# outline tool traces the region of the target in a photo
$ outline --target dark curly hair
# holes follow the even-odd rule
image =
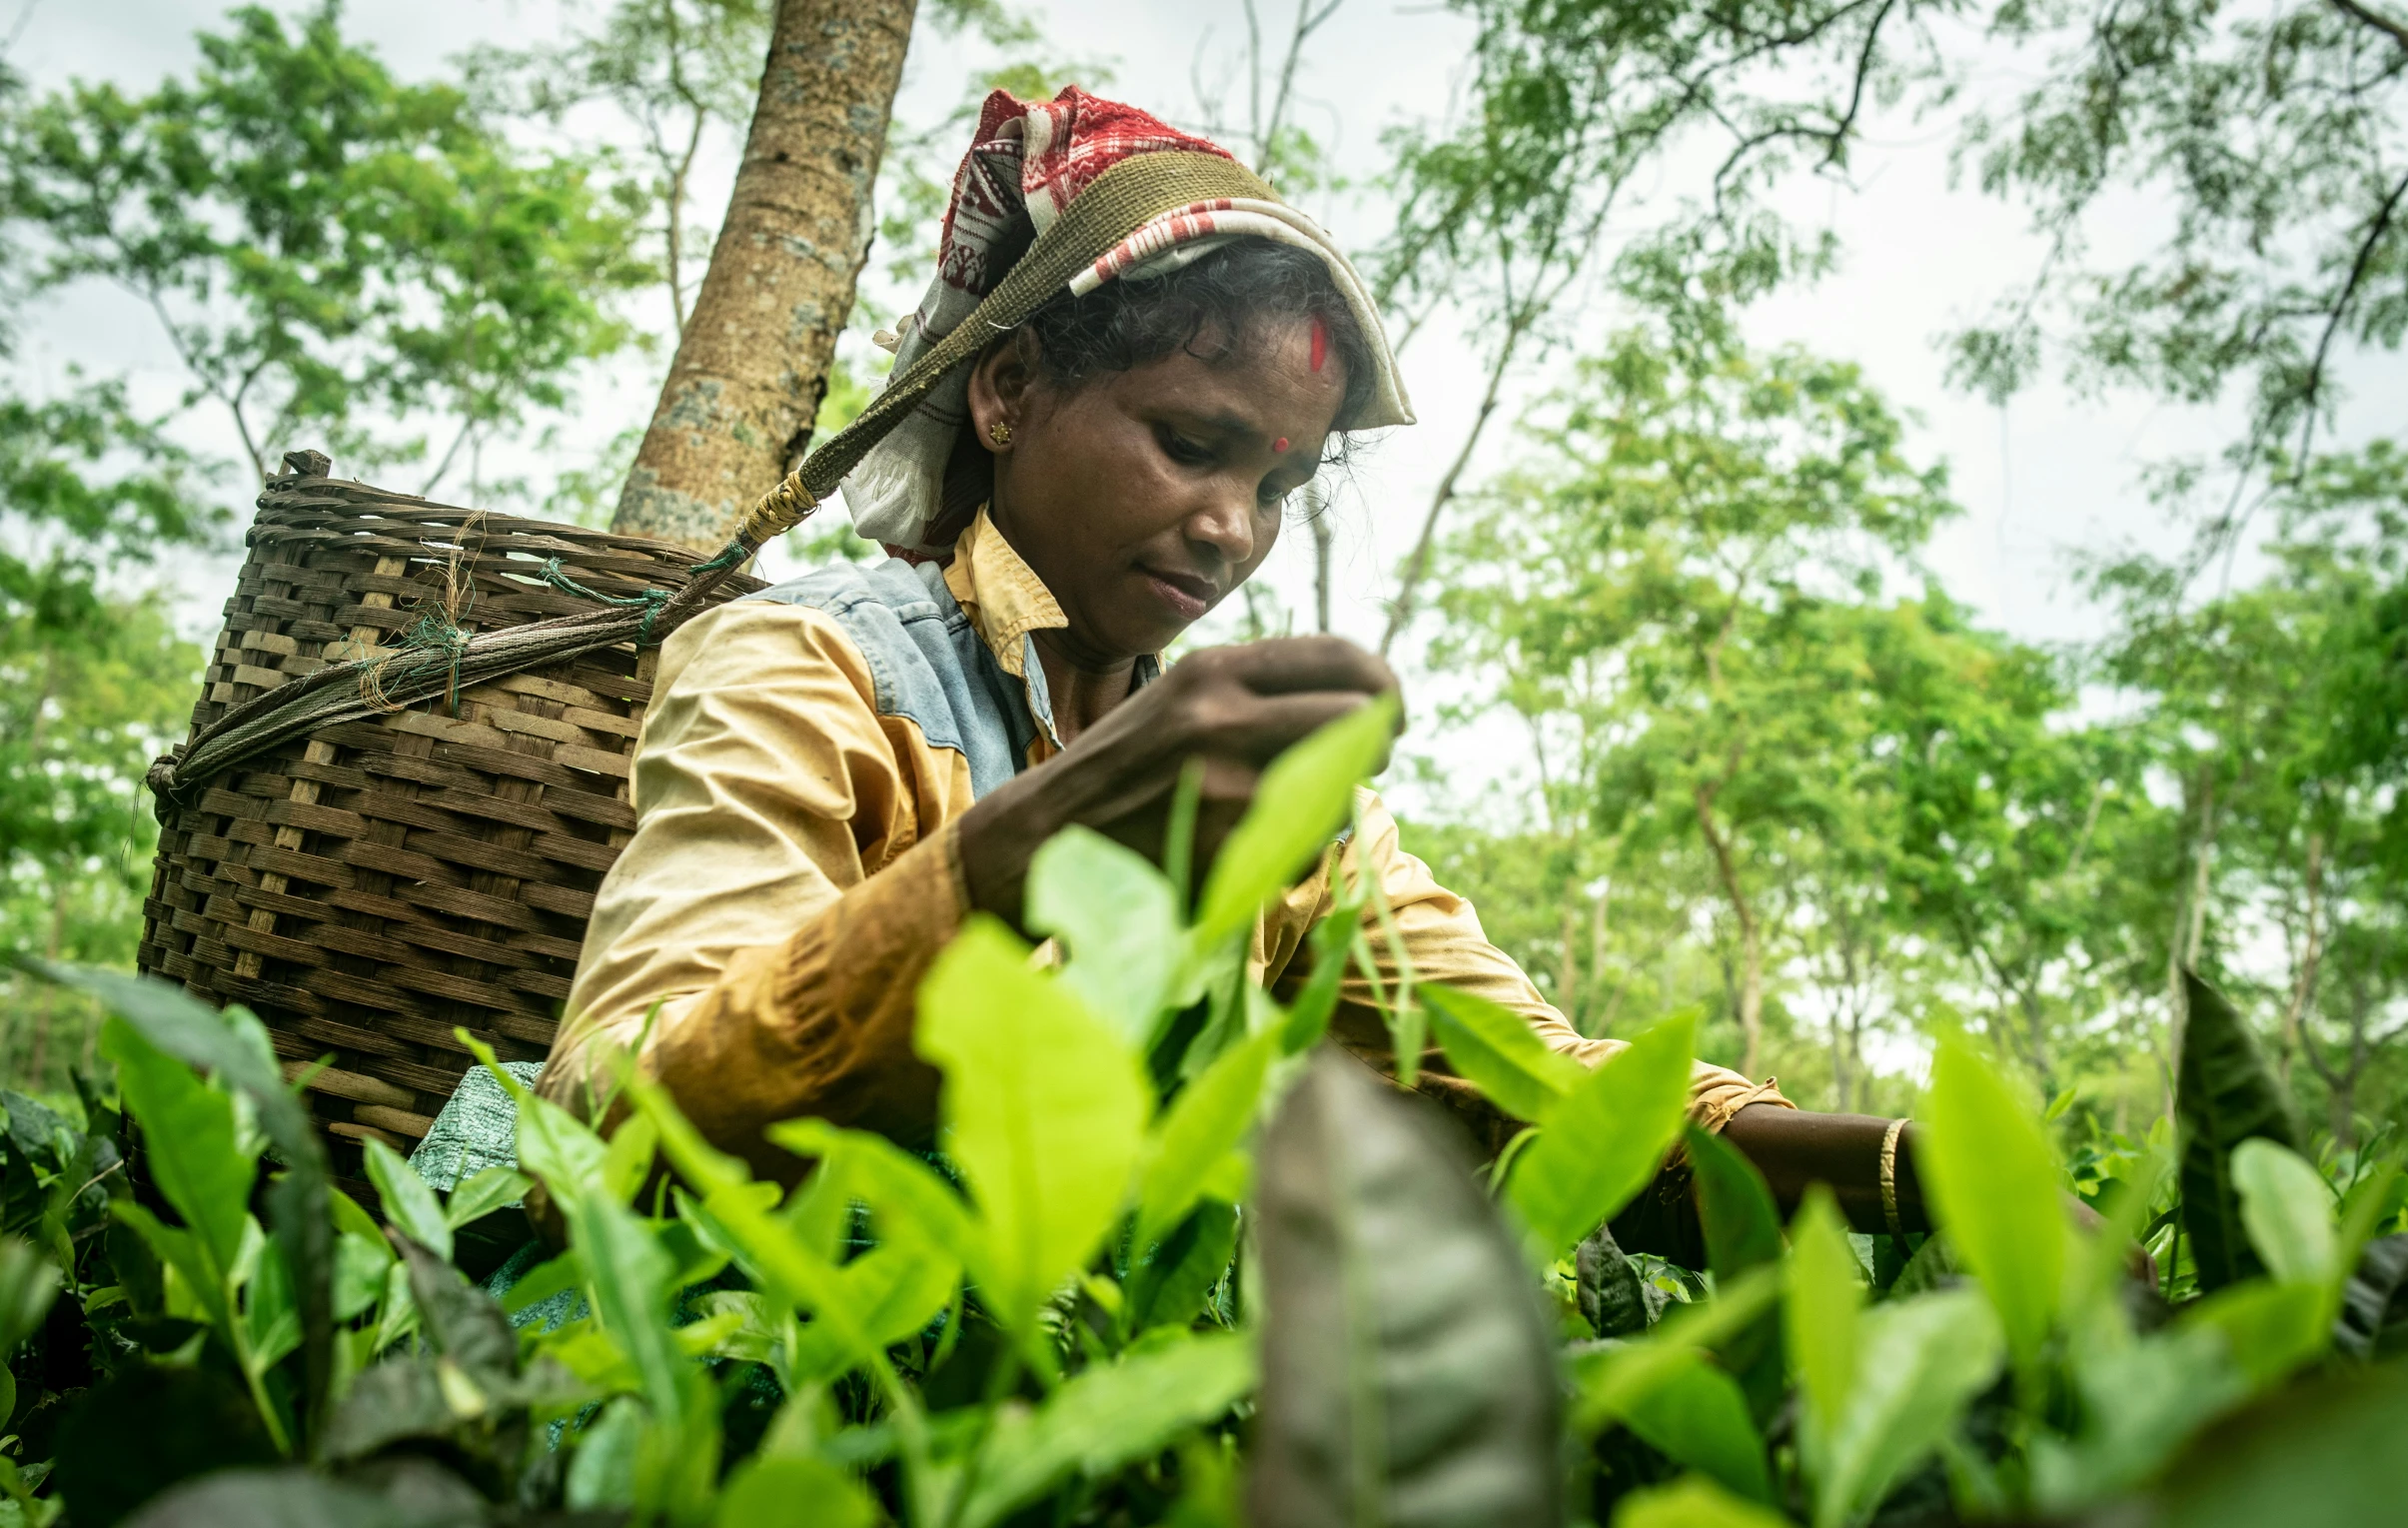
[[[1264,338],[1302,320],[1318,318],[1343,371],[1344,389],[1324,461],[1342,463],[1348,458],[1345,434],[1370,403],[1377,383],[1371,345],[1323,261],[1308,250],[1262,238],[1238,238],[1161,277],[1113,280],[1084,295],[1058,294],[1012,333],[1035,341],[1037,374],[1048,383],[1073,391],[1107,373],[1129,371],[1183,350],[1214,366],[1244,361]],[[946,467],[942,513],[930,540],[947,542],[992,493],[992,459],[964,429]]]
[[[1370,403],[1377,380],[1370,345],[1322,259],[1303,248],[1261,238],[1239,238],[1207,252],[1187,265],[1156,278],[1114,280],[1084,295],[1058,294],[1023,325],[1037,341],[1040,373],[1051,383],[1074,388],[1102,373],[1130,370],[1183,350],[1213,365],[1244,360],[1266,334],[1318,318],[1344,371],[1345,390],[1333,430],[1343,433]]]

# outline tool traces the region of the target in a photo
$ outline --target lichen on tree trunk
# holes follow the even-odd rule
[[[782,0],[777,9],[759,100],[716,247],[612,520],[612,531],[663,538],[707,551],[723,546],[739,516],[782,477],[806,445],[870,241],[872,192],[913,19],[915,0]]]

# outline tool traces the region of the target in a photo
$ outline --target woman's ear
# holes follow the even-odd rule
[[[1033,378],[1033,348],[1024,329],[999,338],[986,349],[972,369],[968,382],[968,403],[972,433],[980,446],[998,455],[1009,447],[1013,431],[1021,424],[1027,390]]]

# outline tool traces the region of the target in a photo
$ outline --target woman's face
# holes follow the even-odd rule
[[[1125,372],[1104,372],[1072,389],[1050,384],[1034,372],[1020,342],[1000,344],[979,363],[969,387],[973,431],[995,457],[991,517],[1065,611],[1068,653],[1081,666],[1103,667],[1160,651],[1255,572],[1277,540],[1285,498],[1312,477],[1345,392],[1342,365],[1333,354],[1315,371],[1309,325],[1302,321],[1259,331],[1223,361],[1208,361],[1184,351]],[[1009,445],[995,448],[989,430],[998,422],[1010,427]],[[1216,336],[1193,348],[1211,353]]]

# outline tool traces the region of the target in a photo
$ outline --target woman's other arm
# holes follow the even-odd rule
[[[878,717],[867,666],[831,620],[806,608],[746,602],[700,617],[670,640],[634,768],[640,825],[599,895],[566,1026],[542,1081],[545,1094],[572,1106],[610,1090],[607,1054],[643,1038],[641,1061],[711,1140],[767,1174],[790,1179],[803,1164],[760,1140],[764,1124],[806,1113],[906,1137],[927,1132],[933,1115],[934,1074],[910,1049],[912,1005],[920,975],[958,926],[964,908],[951,829],[920,837],[919,826],[948,797],[967,803],[967,765],[953,752],[928,750],[908,723]]]

